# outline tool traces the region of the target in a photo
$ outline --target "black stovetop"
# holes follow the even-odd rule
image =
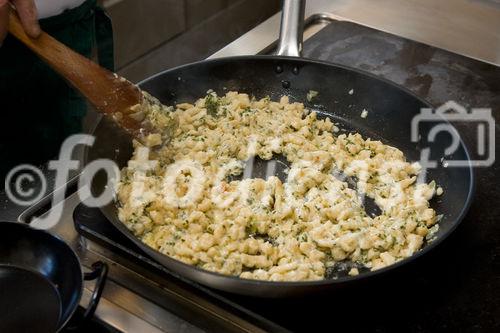
[[[222,300],[226,299],[292,330],[301,331],[312,331],[320,328],[345,332],[363,332],[367,331],[386,332],[427,332],[442,331],[487,332],[500,331],[500,224],[499,189],[499,162],[490,167],[476,169],[476,192],[474,201],[466,218],[453,234],[438,247],[426,255],[391,273],[324,295],[303,298],[272,300],[237,296],[216,291],[211,292]],[[408,88],[437,106],[449,100],[454,100],[468,107],[492,107],[494,116],[498,117],[500,110],[500,68],[347,22],[333,22],[305,43],[304,52],[305,57],[330,61],[358,68],[386,78]],[[84,207],[78,208],[93,218],[76,227],[84,234],[99,241],[120,244],[136,253],[144,254],[114,229],[97,210]],[[459,133],[469,147],[477,147],[474,124],[458,125]]]

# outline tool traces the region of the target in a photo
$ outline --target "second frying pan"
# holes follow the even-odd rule
[[[64,328],[78,307],[83,290],[83,280],[95,280],[95,287],[80,324],[93,317],[105,284],[108,268],[105,263],[97,262],[92,265],[93,271],[88,273],[83,273],[78,257],[68,245],[55,236],[45,231],[35,229],[24,223],[0,222],[0,332],[53,332],[60,331]]]

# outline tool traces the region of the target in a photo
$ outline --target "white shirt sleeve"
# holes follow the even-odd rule
[[[57,15],[68,9],[71,9],[77,7],[82,4],[86,0],[35,0],[36,5],[38,13],[40,19],[49,17]]]

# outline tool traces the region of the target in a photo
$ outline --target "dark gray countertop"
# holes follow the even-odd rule
[[[433,251],[402,268],[369,283],[361,283],[348,289],[313,299],[262,302],[255,299],[251,306],[258,312],[271,312],[284,327],[310,332],[320,327],[329,331],[350,332],[496,332],[500,331],[500,220],[499,161],[489,168],[476,168],[476,190],[474,200],[466,218],[451,236]],[[467,107],[492,107],[494,116],[499,120],[500,104],[500,68],[347,22],[334,22],[304,43],[304,55],[309,58],[325,60],[358,68],[386,78],[410,89],[436,106],[453,99]],[[477,146],[475,124],[459,125],[459,132],[470,149]],[[496,141],[499,142],[500,127],[496,125]]]

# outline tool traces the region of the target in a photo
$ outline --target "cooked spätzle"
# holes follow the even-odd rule
[[[435,182],[416,184],[421,166],[417,163],[408,163],[400,150],[377,141],[363,138],[360,134],[333,134],[338,131],[330,119],[318,119],[316,112],[308,112],[301,103],[291,103],[285,95],[279,102],[265,98],[257,100],[236,92],[229,92],[221,98],[211,92],[193,104],[185,103],[177,105],[172,115],[179,123],[169,143],[152,150],[135,141],[135,154],[122,174],[118,189],[119,219],[149,246],[171,257],[211,271],[243,278],[279,281],[315,280],[324,278],[327,267],[347,260],[367,269],[379,269],[412,255],[421,248],[430,229],[439,219],[428,203],[435,193]],[[247,161],[256,156],[269,161],[276,154],[283,154],[290,164],[285,183],[276,177],[233,180],[243,173]],[[382,212],[379,216],[369,216],[364,209],[362,194],[372,198]],[[357,190],[351,189],[344,180],[345,175],[356,180]],[[159,145],[160,139],[152,137],[144,142],[150,146]],[[353,267],[348,274],[357,275],[359,270]]]

